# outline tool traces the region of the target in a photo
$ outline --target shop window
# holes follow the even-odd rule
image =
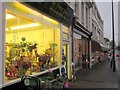
[[[88,49],[89,51],[88,43],[88,39],[84,37],[82,37],[82,67],[84,68],[88,68],[87,64],[89,60],[88,54],[89,56]]]
[[[15,10],[15,9],[12,10],[6,9],[6,33],[5,37],[6,39],[5,58],[5,82],[7,82],[13,80],[17,78],[21,78],[24,75],[33,75],[49,69],[49,68],[53,68],[58,66],[60,62],[60,31],[59,27],[58,22],[55,21],[41,14],[40,15],[36,20],[33,19],[36,18],[32,13],[35,11],[31,9],[31,12],[29,12],[32,16],[33,18],[30,18],[26,16],[27,15],[23,13]],[[27,8],[23,8],[23,10],[25,10],[30,9],[26,7]],[[50,21],[52,25],[48,24]],[[21,15],[17,13],[17,12],[21,13]],[[22,11],[22,9],[21,8],[20,10]],[[42,19],[39,19],[40,18]],[[43,21],[40,21],[41,20]]]
[[[74,37],[73,44],[73,49],[74,51],[73,55],[74,61],[76,68],[79,67],[81,67],[82,63],[82,51],[81,53],[82,49],[81,36],[81,35],[74,33],[73,36]]]

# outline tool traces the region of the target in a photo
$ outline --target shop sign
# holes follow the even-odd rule
[[[38,10],[39,10],[47,15],[48,15],[57,20],[61,22],[66,26],[69,27],[71,25],[73,16],[73,10],[66,4],[68,3],[62,2],[24,2],[27,4],[37,9]]]

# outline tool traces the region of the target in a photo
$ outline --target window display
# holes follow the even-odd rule
[[[88,66],[85,64],[89,62],[88,55],[88,49],[89,51],[88,43],[88,39],[76,33],[73,33],[73,47],[74,45],[73,49],[74,51],[73,55],[75,66],[76,68],[83,67],[87,68]]]
[[[21,15],[23,14],[20,15],[14,11],[7,9],[6,10],[6,37],[5,35],[6,40],[5,57],[5,79],[6,83],[7,81],[22,77],[24,75],[29,75],[36,74],[36,73],[44,71],[50,68],[56,67],[56,66],[60,65],[60,34],[59,23],[41,14],[40,15],[42,16],[36,17],[39,19],[33,19],[36,18],[33,14],[32,18],[26,17],[26,15],[25,14]],[[30,9],[28,8],[27,7],[22,10],[25,10]],[[42,18],[43,18],[40,22],[39,17]],[[33,10],[31,8],[31,12],[28,13],[34,13],[32,12]],[[46,23],[48,22],[51,22],[51,24]]]
[[[74,50],[74,54],[73,54],[75,66],[77,67],[81,67],[82,65],[82,47],[81,49],[82,45],[82,36],[78,34],[74,33],[73,36],[74,34],[74,41],[73,39],[74,44],[73,42],[74,48],[73,46]]]

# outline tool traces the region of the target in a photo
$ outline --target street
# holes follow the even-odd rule
[[[114,73],[110,67],[110,62],[107,60],[99,64],[98,63],[92,68],[88,70],[82,70],[78,72],[77,76],[77,80],[75,80],[75,81],[71,83],[71,88],[118,88],[118,75],[117,71],[115,72]]]

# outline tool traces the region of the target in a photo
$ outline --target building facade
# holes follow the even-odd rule
[[[105,45],[103,33],[104,29],[103,28],[104,23],[100,15],[96,5],[94,1],[88,0],[88,2],[84,2],[84,0],[81,0],[81,2],[21,2],[23,3],[17,2],[10,2],[0,3],[0,11],[2,14],[0,19],[2,22],[0,30],[0,49],[0,75],[1,73],[0,80],[0,88],[3,88],[3,90],[7,90],[9,86],[12,87],[19,87],[20,78],[24,75],[26,75],[39,76],[40,78],[46,74],[50,68],[53,72],[56,71],[61,73],[61,68],[65,68],[65,69],[68,79],[72,79],[72,64],[74,64],[76,70],[78,70],[82,68],[91,68],[94,63],[97,62],[98,55],[102,54],[102,49],[104,52],[106,47]],[[100,48],[96,49],[98,48],[93,48],[94,43]]]
[[[103,21],[98,9],[95,2],[92,2],[93,7],[92,8],[92,24],[91,22],[92,26],[92,39],[91,37],[92,43],[91,47],[92,49],[92,63],[94,64],[99,61],[100,60],[98,60],[100,56],[102,61],[104,58],[105,60],[106,54],[103,52],[108,51],[109,48],[108,47],[106,41],[105,43],[104,35],[103,31],[104,33],[104,27],[103,29],[104,25],[104,21]]]
[[[6,2],[4,3],[0,2],[0,11],[2,14],[0,15],[2,23],[0,27],[0,36],[1,36],[0,40],[1,44],[0,45],[1,49],[0,53],[0,75],[1,73],[0,80],[0,86],[3,90],[7,90],[10,88],[15,88],[20,89],[20,85],[21,77],[25,75],[36,76],[42,78],[42,76],[47,78],[46,74],[46,72],[47,74],[49,69],[55,73],[56,76],[58,71],[58,75],[59,73],[59,69],[61,68],[65,68],[66,73],[69,80],[71,77],[71,67],[70,69],[71,63],[71,51],[70,53],[71,47],[71,39],[70,34],[71,28],[71,24],[73,17],[73,10],[64,2],[56,3],[58,2]]]
[[[73,55],[72,56],[72,62],[74,62],[76,67],[80,68],[83,67],[84,67],[84,62],[86,63],[88,60],[89,65],[87,66],[91,68],[91,66],[98,62],[98,57],[103,56],[105,51],[108,51],[109,48],[107,44],[104,39],[104,21],[103,21],[96,4],[94,1],[95,0],[89,0],[85,2],[82,0],[79,1],[81,2],[67,2],[69,6],[71,6],[73,8],[74,12],[74,17],[75,21],[72,32],[73,32],[73,37],[72,41],[73,45],[72,50]]]
[[[69,6],[71,6],[72,7],[74,11],[74,15],[72,33],[72,61],[75,65],[77,71],[78,70],[82,68],[87,68],[91,67],[91,41],[90,42],[91,34],[91,23],[92,17],[91,13],[92,7],[92,2],[88,1],[89,2],[80,1],[82,2],[67,2]]]

